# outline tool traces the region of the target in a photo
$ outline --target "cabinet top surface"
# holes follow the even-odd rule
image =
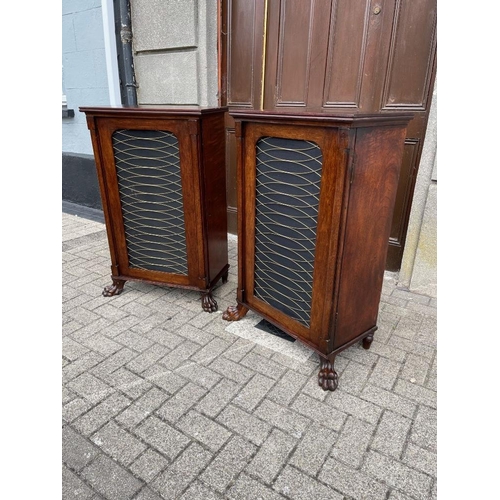
[[[234,109],[230,109],[229,113],[236,121],[251,122],[273,122],[277,123],[286,122],[290,122],[313,123],[317,125],[332,126],[364,127],[390,125],[407,125],[415,116],[411,113],[394,112],[369,114],[363,113],[341,113],[311,112],[302,112],[298,113],[269,111]]]
[[[101,106],[95,107],[85,106],[79,107],[80,111],[90,115],[108,116],[112,115],[117,116],[131,115],[159,116],[171,116],[175,115],[184,116],[197,116],[214,113],[218,113],[227,111],[227,107],[206,107],[191,105],[140,105],[136,106]]]

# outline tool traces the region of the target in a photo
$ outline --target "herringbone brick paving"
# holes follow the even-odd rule
[[[394,277],[386,275],[376,336],[369,352],[356,345],[339,354],[335,364],[341,378],[337,392],[323,392],[317,385],[318,362],[314,355],[304,360],[226,331],[229,324],[221,319],[220,311],[235,303],[236,271],[236,241],[231,238],[229,248],[231,269],[228,283],[214,290],[220,312],[212,314],[202,312],[198,293],[128,281],[121,296],[106,298],[100,295],[104,286],[110,284],[110,260],[104,224],[63,213],[63,336],[62,345],[63,405],[63,498],[96,500],[219,499],[391,499],[436,499],[436,300],[397,288]]]

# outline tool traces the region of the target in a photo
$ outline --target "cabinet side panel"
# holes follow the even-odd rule
[[[112,227],[112,220],[111,211],[107,194],[107,189],[105,177],[105,170],[103,158],[103,153],[102,148],[111,147],[107,144],[102,144],[99,132],[99,120],[92,116],[87,114],[87,123],[90,131],[98,179],[103,210],[105,218],[106,228],[111,260],[111,268],[113,276],[119,275],[118,262],[115,239]]]
[[[207,242],[209,279],[213,280],[228,263],[227,222],[226,183],[225,158],[225,138],[224,113],[222,112],[204,117],[202,123],[202,170],[203,174],[202,178],[204,193],[204,214]]]
[[[382,128],[358,128],[356,139],[354,168],[349,200],[337,307],[338,317],[337,329],[334,335],[334,348],[338,348],[376,325],[392,217],[404,145],[405,127],[384,127]]]

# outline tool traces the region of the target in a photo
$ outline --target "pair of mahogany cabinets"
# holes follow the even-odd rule
[[[238,321],[250,309],[317,352],[320,358],[319,385],[326,390],[336,390],[339,380],[333,362],[339,352],[360,340],[368,350],[375,331],[391,222],[409,114],[356,115],[294,114],[248,111],[230,111],[236,123],[238,178],[238,280],[236,304],[224,311],[223,320]],[[218,308],[211,291],[220,279],[225,284],[228,276],[225,151],[224,108],[176,107],[140,107],[128,108],[79,108],[86,114],[93,145],[111,256],[112,284],[103,290],[105,297],[121,293],[127,280],[138,280],[201,291],[203,311],[212,312]]]

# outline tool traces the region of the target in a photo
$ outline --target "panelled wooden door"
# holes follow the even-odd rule
[[[436,0],[223,0],[221,14],[221,104],[234,108],[242,108],[291,111],[356,112],[366,113],[411,111],[415,117],[409,124],[389,243],[386,270],[400,270],[417,171],[425,134],[436,69]],[[226,145],[228,218],[229,230],[236,233],[236,152],[233,120],[226,114]]]

